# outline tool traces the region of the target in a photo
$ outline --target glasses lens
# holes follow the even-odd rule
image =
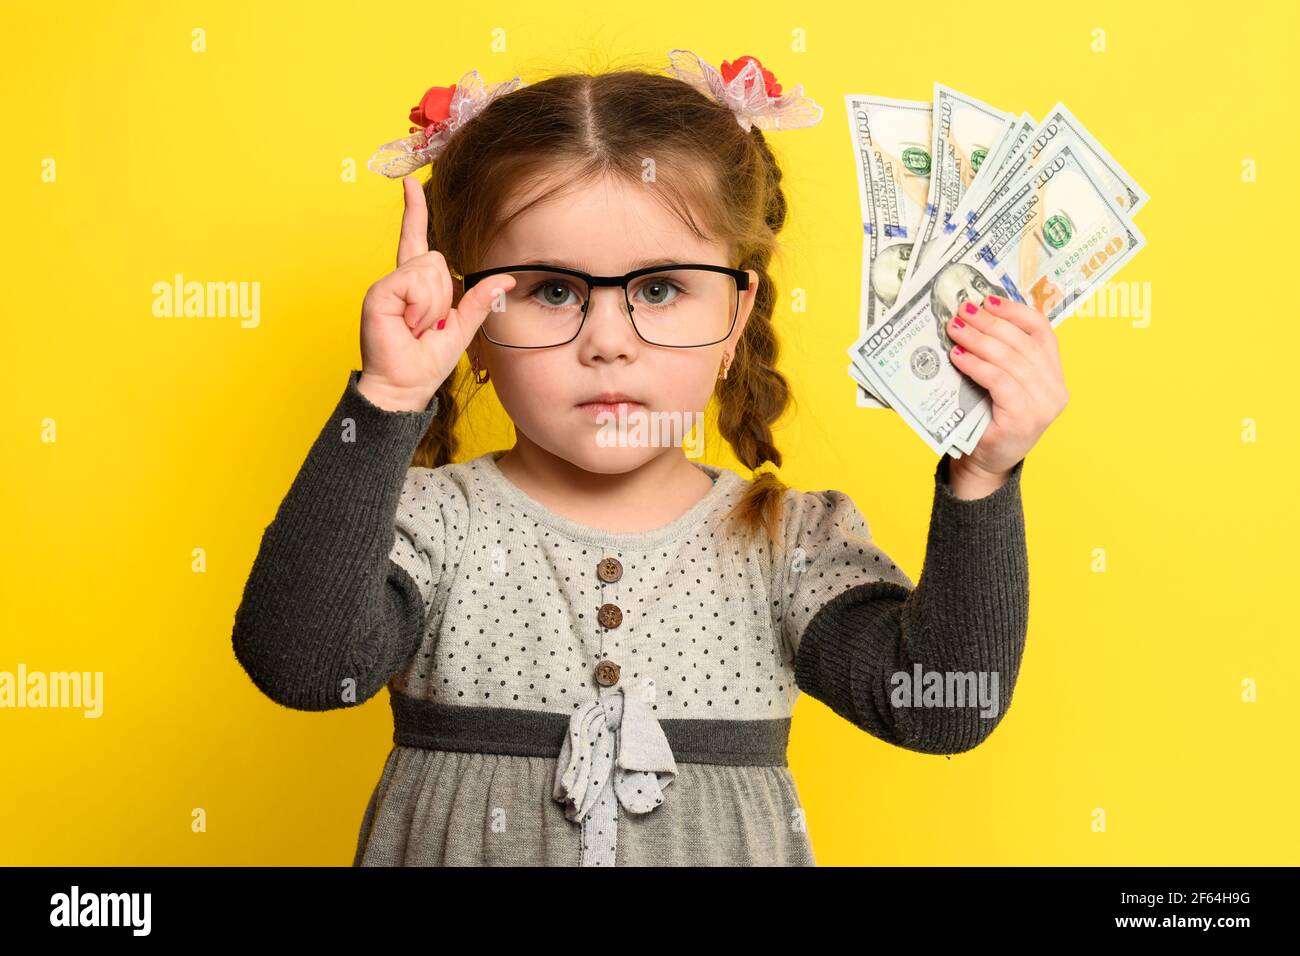
[[[682,267],[637,277],[628,286],[628,297],[636,330],[649,342],[666,346],[689,347],[714,343],[726,337],[730,330],[737,310],[738,292],[735,279],[729,275],[713,271]]]
[[[727,274],[686,267],[670,268],[637,277],[628,284],[627,297],[632,309],[632,319],[641,337],[653,344],[678,347],[693,347],[715,343],[727,337],[738,309],[738,290],[734,278]],[[583,306],[590,298],[590,290],[584,279],[563,273],[541,270],[517,270],[507,273],[515,279],[512,288],[495,299],[482,327],[491,341],[514,347],[548,347],[572,341],[583,321]]]
[[[535,270],[507,272],[514,280],[514,286],[495,299],[483,325],[486,336],[499,344],[520,347],[547,347],[567,342],[574,337],[583,320],[583,306],[590,294],[585,280],[567,274]],[[493,277],[489,277],[483,282],[491,282]]]

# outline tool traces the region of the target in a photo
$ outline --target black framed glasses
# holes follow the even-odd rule
[[[749,272],[710,264],[664,264],[638,269],[621,276],[595,276],[576,270],[544,264],[497,267],[469,273],[461,277],[466,291],[489,277],[508,273],[515,279],[513,287],[496,297],[480,331],[494,344],[514,348],[544,348],[567,344],[578,336],[586,317],[594,288],[611,286],[622,287],[628,316],[638,337],[650,345],[678,348],[698,348],[722,342],[732,333],[738,313],[740,293],[749,289]]]

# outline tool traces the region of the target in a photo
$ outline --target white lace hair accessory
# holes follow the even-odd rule
[[[432,162],[447,144],[458,129],[484,109],[491,101],[524,85],[518,75],[506,82],[485,85],[477,70],[472,70],[450,87],[432,87],[424,94],[419,105],[411,109],[411,122],[421,124],[424,128],[412,127],[412,135],[381,145],[368,162],[367,169],[392,178],[400,178]]]
[[[823,118],[822,106],[803,96],[802,84],[784,94],[774,75],[755,58],[747,55],[722,63],[721,71],[686,49],[675,49],[669,52],[669,72],[732,110],[742,128],[747,132],[755,125],[764,131],[812,127]],[[450,87],[431,87],[410,111],[411,135],[381,145],[366,164],[369,170],[391,178],[401,178],[434,161],[457,131],[497,98],[526,85],[518,75],[509,81],[485,85],[476,69],[471,71]]]
[[[742,128],[748,133],[752,125],[766,131],[811,127],[823,118],[823,108],[812,100],[804,97],[802,83],[785,94],[771,72],[752,56],[743,56],[732,62],[723,61],[721,71],[686,49],[674,49],[669,53],[671,73],[732,110]]]

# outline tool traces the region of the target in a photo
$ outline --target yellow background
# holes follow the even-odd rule
[[[885,746],[805,695],[797,705],[790,755],[819,864],[1296,864],[1300,859],[1296,806],[1296,462],[1293,232],[1297,221],[1294,39],[1300,32],[1294,4],[1169,9],[1134,3],[1000,3],[991,17],[965,5],[630,4],[172,4],[6,6],[3,15],[5,251],[5,621],[0,670],[104,671],[105,715],[92,721],[71,710],[0,710],[5,785],[0,788],[0,864],[350,864],[362,813],[391,742],[386,692],[356,710],[301,714],[258,694],[231,653],[231,625],[260,537],[358,359],[359,304],[366,286],[393,267],[401,186],[363,168],[374,146],[407,133],[407,112],[422,92],[477,68],[488,82],[629,61],[662,69],[668,49],[687,46],[715,64],[748,53],[825,107],[820,126],[773,135],[791,203],[777,317],[799,406],[779,433],[786,481],[806,490],[842,488],[864,509],[875,537],[915,579],[923,559],[935,457],[892,413],[855,408],[845,351],[857,334],[861,228],[844,93],[927,99],[936,79],[1008,111],[1041,114],[1062,99],[1153,197],[1136,219],[1149,242],[1116,281],[1150,285],[1152,318],[1144,329],[1121,317],[1072,317],[1058,327],[1071,403],[1028,458],[1023,481],[1031,575],[1030,635],[1011,711],[985,745],[950,760]],[[261,324],[152,316],[153,286],[176,275],[261,283]],[[462,458],[511,443],[496,399],[473,410]],[[808,313],[789,311],[792,288],[807,290]],[[191,549],[206,549],[207,573],[191,571]],[[1242,182],[1242,159],[1257,161],[1257,182]],[[57,422],[57,443],[40,440],[43,420]],[[1242,702],[1243,680],[1257,682],[1258,702]],[[193,29],[206,31],[207,52],[191,51]],[[207,832],[191,832],[191,812],[202,807]],[[44,160],[56,160],[57,181],[41,181]],[[1107,552],[1106,573],[1093,571],[1095,548]],[[1106,832],[1093,832],[1094,809],[1106,811]],[[1244,420],[1256,422],[1257,441],[1242,441]]]

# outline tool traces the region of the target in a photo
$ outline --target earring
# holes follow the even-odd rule
[[[722,374],[720,376],[721,379],[726,379],[728,368],[731,360],[730,356],[724,353],[721,369]]]
[[[478,384],[484,384],[489,380],[490,374],[489,370],[479,368],[477,364],[472,364],[472,370],[474,381]]]

